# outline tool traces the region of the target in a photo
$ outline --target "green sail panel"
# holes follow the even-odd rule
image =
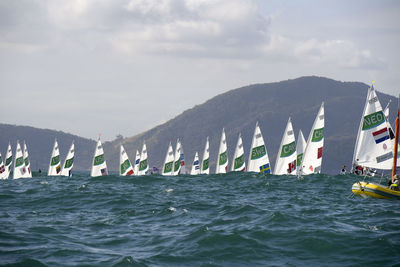
[[[139,171],[142,171],[146,169],[147,167],[147,159],[146,159],[142,161],[140,161],[139,167]]]
[[[365,116],[363,119],[362,130],[367,130],[373,128],[374,128],[385,122],[385,117],[383,112],[382,111],[378,111],[378,112],[373,113]]]
[[[314,142],[318,142],[322,140],[324,136],[324,128],[318,128],[320,129],[315,129],[313,133],[312,140],[310,141]]]
[[[10,156],[10,157],[6,159],[5,165],[7,166],[11,164],[12,162],[12,156]]]
[[[64,168],[69,168],[73,165],[74,159],[75,158],[71,158],[67,160],[66,161],[64,165]]]
[[[129,159],[127,159],[121,164],[120,168],[121,170],[121,174],[124,174],[125,173],[127,169],[131,167],[131,165],[129,161]]]
[[[245,158],[244,160],[244,155],[241,155],[241,156],[235,159],[234,162],[234,169],[238,169],[239,167],[243,166],[244,162]]]
[[[96,156],[94,160],[94,166],[100,165],[100,164],[104,163],[105,159],[104,161],[104,154],[103,154]]]
[[[296,165],[299,167],[301,164],[303,157],[303,153],[299,154],[297,156],[297,161]]]
[[[51,159],[51,166],[53,166],[57,165],[60,161],[59,155],[54,157]]]
[[[23,157],[18,157],[20,158],[17,158],[15,163],[15,167],[19,167],[23,165],[24,164],[24,160]]]
[[[296,151],[296,145],[294,140],[293,142],[282,146],[282,148],[280,156],[281,158],[290,156],[291,155]]]
[[[261,145],[261,146],[256,147],[252,149],[251,156],[251,160],[253,160],[263,157],[265,154],[266,156],[266,150],[265,145]]]
[[[174,172],[177,172],[179,170],[181,162],[180,160],[176,161],[174,163]]]
[[[204,171],[208,169],[209,165],[209,159],[205,159],[204,161],[203,159],[202,170]]]
[[[172,171],[173,162],[172,161],[167,163],[164,165],[164,168],[163,173],[168,173]]]
[[[227,161],[227,153],[226,151],[222,153],[219,155],[219,165],[224,165]]]

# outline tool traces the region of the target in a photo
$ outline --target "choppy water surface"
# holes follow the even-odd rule
[[[221,175],[166,177],[156,175],[144,177],[124,177],[114,176],[91,178],[85,173],[75,173],[73,178],[37,176],[31,179],[0,180],[0,264],[20,266],[132,266],[228,266],[311,265],[324,266],[363,265],[388,266],[400,264],[400,201],[365,199],[352,196],[351,185],[360,178],[349,176],[318,175],[300,178],[281,176],[268,176],[243,173]]]

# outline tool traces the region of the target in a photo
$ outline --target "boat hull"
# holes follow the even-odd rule
[[[358,182],[353,184],[352,188],[352,192],[356,195],[358,195],[362,197],[371,197],[385,199],[396,199],[400,200],[400,191],[397,191],[389,189],[388,187],[373,183],[363,182]]]

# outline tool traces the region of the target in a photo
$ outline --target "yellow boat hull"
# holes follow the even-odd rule
[[[400,201],[400,191],[396,191],[388,188],[388,187],[373,183],[363,182],[358,182],[353,184],[352,188],[352,192],[356,195],[358,195],[362,197],[371,197],[385,199],[399,199]]]

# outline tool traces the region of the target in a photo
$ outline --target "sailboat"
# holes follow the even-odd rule
[[[100,140],[100,135],[99,138],[97,142],[93,158],[93,161],[91,171],[91,177],[105,176],[108,175],[107,166],[106,161],[104,157],[104,153],[101,141]]]
[[[27,147],[25,141],[24,142],[24,147],[23,154],[25,169],[25,173],[23,175],[24,178],[31,178],[32,176],[32,172],[30,166],[29,155]]]
[[[181,171],[181,159],[182,145],[178,137],[177,141],[175,153],[174,160],[174,166],[173,175],[179,175]]]
[[[186,174],[185,162],[184,155],[183,146],[181,143],[180,152],[180,170],[179,174]]]
[[[14,166],[13,173],[13,178],[15,179],[22,178],[26,171],[24,162],[23,153],[23,152],[20,145],[18,139],[17,142],[16,149]]]
[[[72,175],[72,170],[74,162],[74,143],[73,141],[69,150],[66,158],[61,171],[61,176],[66,176],[71,177]]]
[[[203,154],[203,158],[201,166],[201,174],[209,174],[209,138],[207,135],[206,143]]]
[[[190,175],[196,175],[200,174],[200,168],[198,152],[196,152],[195,155],[192,166]]]
[[[138,175],[143,175],[147,174],[147,173],[149,169],[148,161],[147,156],[147,151],[146,144],[144,141],[143,145],[140,158],[139,166]]]
[[[389,136],[392,142],[393,142],[392,146],[394,147],[394,137],[395,137],[393,129],[389,120],[389,106],[390,102],[389,102],[386,107],[384,111],[385,117],[388,124],[388,126]],[[397,167],[400,167],[400,159],[399,157],[397,160]],[[399,146],[398,151],[400,148],[400,143]],[[400,155],[398,156],[400,157]]]
[[[136,150],[135,164],[134,167],[134,175],[136,175],[137,177],[139,169],[140,158],[140,154],[138,150]]]
[[[5,161],[5,170],[3,174],[3,178],[6,179],[8,179],[11,172],[12,158],[12,151],[10,143],[8,145]]]
[[[175,173],[173,171],[174,159],[174,155],[172,146],[171,142],[170,142],[168,147],[164,162],[162,171],[162,175],[165,176],[171,176]]]
[[[383,170],[388,170],[392,169],[393,151],[393,141],[390,139],[389,126],[384,114],[379,100],[372,84],[368,91],[366,101],[360,123],[354,150],[352,164],[352,168],[354,172],[361,174],[365,167]]]
[[[216,170],[216,174],[222,173],[226,173],[228,170],[228,159],[227,150],[226,137],[225,132],[223,127],[222,131],[217,160]]]
[[[396,170],[398,157],[399,133],[399,120],[400,104],[397,112],[397,116],[395,124],[395,136],[393,144],[393,154],[391,159],[392,163],[392,177],[390,182],[391,186],[387,186],[375,183],[371,183],[364,181],[357,182],[352,185],[352,192],[356,195],[363,197],[372,197],[386,199],[400,199],[400,194],[398,180],[398,175],[396,175]],[[377,136],[373,134],[377,127],[380,129],[385,126],[382,120],[387,121],[379,117],[384,114],[378,111],[373,113],[369,113],[367,107],[367,112],[365,111],[365,107],[363,115],[367,114],[369,115],[363,116],[362,127],[360,127],[364,133],[368,135],[368,133],[374,137]],[[373,104],[377,109],[377,104],[380,105],[377,98],[372,98],[374,100],[366,103]],[[372,87],[372,90],[369,90],[368,96],[374,97],[375,92]],[[374,140],[378,141],[384,137],[380,136],[380,138]],[[360,139],[365,139],[363,137],[357,138],[357,142]],[[368,132],[371,128],[373,132]],[[368,102],[371,98],[367,98]],[[399,97],[399,103],[400,101],[400,95]]]
[[[301,167],[300,172],[301,175],[306,175],[316,173],[321,173],[322,157],[323,153],[324,137],[324,102],[323,102],[318,112],[309,135],[304,153]]]
[[[48,176],[59,176],[61,171],[60,155],[59,150],[57,139],[55,139],[53,148],[50,160],[48,171]]]
[[[285,175],[283,174],[295,175],[297,166],[296,161],[297,161],[296,144],[293,129],[290,116],[283,134],[280,146],[278,152],[279,150],[276,160],[274,174],[277,175]]]
[[[0,179],[5,179],[5,167],[2,157],[0,152],[0,154]]]
[[[134,174],[134,171],[132,165],[124,148],[122,144],[120,146],[120,176],[129,176]]]
[[[258,122],[257,122],[255,128],[250,151],[248,163],[248,172],[260,172],[264,173],[269,174],[272,172],[267,151],[261,131]]]
[[[305,139],[301,130],[299,130],[299,134],[298,135],[296,148],[297,156],[297,162],[296,160],[297,169],[296,171],[299,175],[302,162],[304,152],[306,147],[306,143]]]
[[[241,135],[240,132],[238,138],[238,139],[235,150],[233,159],[233,163],[231,167],[231,171],[246,171],[245,158],[243,146]]]

